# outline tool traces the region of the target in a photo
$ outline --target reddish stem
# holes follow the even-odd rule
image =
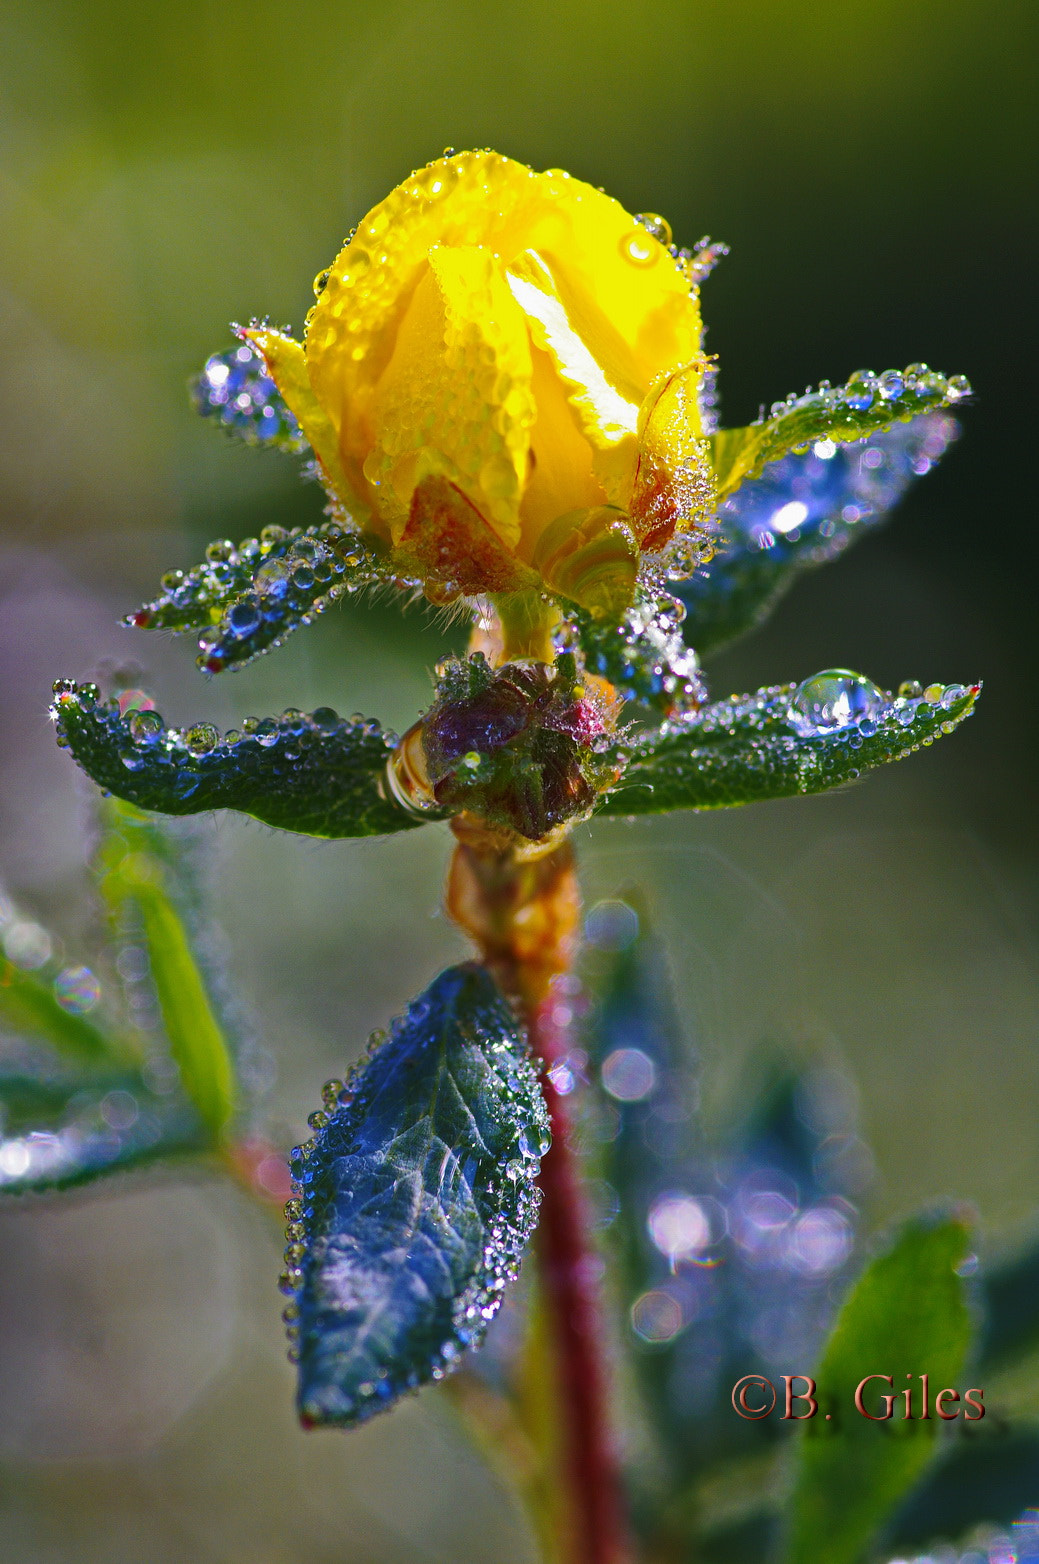
[[[540,1181],[544,1196],[538,1232],[540,1266],[555,1344],[568,1488],[574,1499],[573,1564],[627,1564],[632,1557],[623,1499],[623,1480],[612,1440],[600,1313],[599,1282],[602,1265],[591,1241],[586,1202],[573,1146],[570,1107],[546,1073],[544,1085],[551,1121],[553,1143],[542,1163]],[[569,1050],[568,1026],[569,1008],[550,992],[534,1012],[531,1029],[532,1048],[549,1066],[562,1060]]]

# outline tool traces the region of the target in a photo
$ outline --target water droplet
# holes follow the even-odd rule
[[[904,699],[915,699],[922,695],[922,684],[917,680],[911,679],[902,682],[898,688],[898,695]]]
[[[641,268],[652,266],[660,254],[655,242],[643,226],[639,225],[620,238],[619,245],[622,256],[633,264]]]
[[[279,559],[268,559],[259,567],[254,579],[254,589],[259,596],[277,598],[283,596],[289,584],[290,572],[284,562]]]
[[[237,552],[232,541],[227,539],[212,541],[205,550],[205,558],[212,564],[233,562],[237,557]]]
[[[881,398],[886,401],[896,400],[903,395],[905,388],[905,380],[903,375],[899,370],[890,369],[882,373],[878,381],[878,388]]]
[[[54,980],[54,993],[61,1007],[73,1014],[84,1014],[93,1008],[100,998],[101,988],[99,981],[89,968],[82,966],[73,966],[63,970]]]
[[[868,370],[858,370],[852,374],[840,394],[840,400],[855,411],[865,411],[872,405],[878,390],[878,383],[874,374]]]
[[[325,706],[316,708],[311,715],[311,720],[315,726],[323,732],[328,733],[334,732],[340,721],[338,714],[333,708]]]
[[[129,728],[131,736],[136,744],[149,743],[159,738],[165,732],[165,725],[162,717],[156,710],[145,710],[136,712],[130,717]]]
[[[237,637],[242,637],[252,634],[261,624],[261,615],[259,607],[254,600],[247,598],[233,605],[227,615],[227,625],[230,633]]]
[[[792,697],[788,713],[788,722],[800,736],[806,738],[817,737],[848,727],[864,718],[877,718],[887,709],[888,701],[883,692],[864,676],[847,670],[831,669],[819,673],[802,682]]]
[[[956,375],[949,378],[946,389],[946,394],[949,401],[954,402],[969,397],[973,394],[973,389],[967,377],[963,375]]]
[[[269,747],[275,744],[279,737],[279,729],[277,723],[270,717],[259,722],[254,731],[254,736],[262,746]]]
[[[672,231],[670,225],[665,218],[657,214],[651,213],[642,213],[636,215],[635,221],[639,224],[665,247],[669,247],[673,241]]]
[[[187,730],[184,736],[184,743],[189,753],[196,757],[200,757],[211,752],[216,746],[219,741],[219,733],[215,726],[209,723],[198,723]]]

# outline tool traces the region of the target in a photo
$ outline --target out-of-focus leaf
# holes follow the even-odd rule
[[[861,676],[842,670],[828,670],[798,685],[775,687],[714,703],[622,748],[629,758],[620,782],[599,804],[598,814],[629,816],[683,809],[718,808],[827,791],[845,784],[886,762],[902,759],[955,728],[972,710],[981,686],[932,686],[923,694],[889,696]]]
[[[42,1079],[26,1075],[0,1075],[0,1197],[54,1191],[82,1185],[110,1173],[126,1170],[163,1158],[203,1149],[206,1137],[198,1118],[180,1095],[164,1099],[147,1090],[136,1074]]]
[[[246,719],[241,730],[221,736],[205,722],[183,731],[168,728],[154,710],[121,715],[117,700],[99,704],[95,686],[59,680],[53,709],[59,743],[68,747],[83,770],[104,789],[141,808],[179,816],[223,807],[241,811],[278,828],[324,837],[364,836],[408,829],[422,822],[383,793],[386,764],[396,739],[374,722],[343,721],[328,707],[307,715],[293,710],[262,721]]]
[[[971,1438],[959,1443],[929,1470],[885,1532],[886,1545],[896,1551],[944,1539],[959,1538],[981,1523],[1007,1523],[1035,1502],[1039,1467],[1039,1432],[1035,1428],[1004,1430],[988,1435],[983,1425]]]
[[[547,1113],[524,1037],[487,970],[469,963],[445,971],[374,1046],[339,1094],[330,1117],[318,1116],[316,1139],[294,1153],[290,1167],[302,1193],[297,1223],[289,1228],[285,1289],[297,1293],[300,1415],[306,1423],[352,1425],[391,1405],[404,1391],[449,1372],[466,1349],[477,1345],[518,1265],[538,1212],[536,1176],[549,1139]]]
[[[702,657],[761,622],[803,570],[834,560],[844,549],[885,518],[913,480],[934,467],[958,432],[956,421],[946,413],[922,414],[851,445],[838,445],[832,440],[816,441],[809,451],[772,462],[758,478],[746,482],[719,507],[718,522],[722,540],[710,563],[673,588],[690,613],[684,631]]]
[[[573,632],[564,631],[560,639],[564,645],[576,639],[587,671],[608,680],[625,700],[638,704],[661,719],[689,709],[706,698],[696,653],[682,639],[681,625],[687,611],[677,598],[665,596],[639,599],[618,622],[601,621],[581,610],[569,612],[568,622]]]
[[[963,376],[946,377],[922,364],[913,364],[903,371],[889,370],[878,377],[869,371],[858,371],[841,387],[833,388],[825,383],[818,389],[773,405],[770,417],[741,429],[721,430],[709,437],[719,501],[735,491],[745,480],[758,476],[767,465],[824,438],[837,443],[853,442],[924,412],[933,412],[958,403],[971,395],[971,387]]]
[[[83,1064],[98,1064],[127,1058],[131,1051],[126,1041],[108,1033],[83,1014],[78,1014],[59,1003],[53,983],[46,981],[34,972],[23,971],[10,961],[0,956],[0,1022],[16,1032],[40,1038],[68,1058]]]
[[[264,358],[244,339],[233,347],[211,356],[191,386],[192,397],[197,411],[249,445],[270,446],[295,454],[307,452],[309,447],[298,423],[266,369]]]
[[[1035,1246],[983,1273],[979,1287],[982,1315],[978,1353],[979,1372],[1001,1367],[1011,1360],[1028,1352],[1039,1342],[1039,1246]]]
[[[162,594],[124,619],[128,627],[198,633],[198,667],[206,674],[243,668],[257,656],[282,644],[291,632],[375,578],[375,561],[359,538],[332,520],[302,529],[267,526],[258,538],[247,538],[236,546],[228,539],[209,544],[206,561],[188,571],[172,570],[162,578]]]
[[[178,1067],[184,1091],[196,1109],[213,1142],[219,1142],[237,1104],[235,1074],[228,1046],[184,921],[172,895],[168,881],[170,868],[159,854],[150,850],[154,827],[146,820],[136,834],[132,817],[125,811],[121,819],[122,830],[112,830],[101,853],[102,892],[113,907],[125,910],[130,905],[140,920],[142,941],[147,951],[151,976],[169,1048]]]
[[[932,1391],[959,1383],[972,1329],[962,1281],[956,1273],[967,1251],[968,1231],[961,1219],[915,1220],[905,1223],[891,1248],[867,1267],[843,1306],[816,1373],[820,1397],[819,1416],[803,1423],[790,1506],[788,1564],[853,1564],[863,1556],[877,1530],[919,1476],[934,1450],[938,1420],[902,1420],[902,1391],[912,1388],[915,1413],[920,1413],[921,1374],[928,1373]],[[879,1426],[854,1411],[854,1394],[862,1378],[873,1372],[889,1375],[893,1384],[875,1381],[868,1387],[870,1410],[880,1410],[879,1395],[894,1393],[897,1421]]]

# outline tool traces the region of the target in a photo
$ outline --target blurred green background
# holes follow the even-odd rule
[[[1030,1234],[1039,1205],[1034,636],[1037,551],[1033,490],[1036,7],[1021,0],[844,0],[527,3],[188,0],[144,8],[127,0],[17,0],[0,18],[0,872],[9,890],[72,943],[90,914],[83,869],[88,791],[55,746],[45,710],[55,675],[90,676],[105,659],[140,661],[166,719],[178,723],[329,704],[405,726],[426,698],[429,665],[458,635],[429,618],[347,606],[244,675],[203,686],[189,645],[131,635],[113,622],[207,539],[316,518],[321,499],[287,459],[240,449],[193,417],[184,384],[237,320],[257,313],[300,326],[315,275],[368,206],[445,146],[489,145],[537,166],[564,166],[636,209],[665,213],[682,244],[708,231],[734,248],[703,294],[728,423],[811,381],[922,358],[975,384],[963,440],[881,533],[794,590],[767,631],[710,670],[716,695],[844,664],[881,682],[986,679],[980,714],[953,740],[838,797],[765,806],[755,812],[585,829],[582,844],[588,900],[641,883],[669,945],[691,1040],[704,1058],[708,1117],[731,1114],[746,1056],[766,1039],[847,1061],[878,1170],[870,1214],[878,1220],[945,1195],[978,1205],[990,1253]],[[470,1451],[435,1393],[346,1440],[296,1430],[274,1286],[280,1235],[229,1190],[199,1181],[114,1185],[108,1196],[0,1213],[0,1561],[93,1564],[530,1561],[533,1549],[510,1498]],[[296,1139],[323,1082],[460,947],[437,909],[447,838],[440,827],[386,842],[318,845],[230,817],[207,823],[230,965],[270,1055],[272,1131]]]

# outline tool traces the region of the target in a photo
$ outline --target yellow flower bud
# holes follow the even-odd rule
[[[714,510],[714,484],[700,417],[699,394],[705,367],[697,295],[664,242],[670,235],[662,220],[640,224],[614,200],[562,171],[538,172],[491,152],[471,152],[441,159],[412,175],[367,215],[328,270],[319,275],[304,345],[262,326],[248,332],[314,449],[330,492],[361,529],[381,541],[401,574],[419,578],[431,599],[542,589],[603,614],[618,613],[632,598],[640,553],[661,550],[676,532],[702,529]]]

